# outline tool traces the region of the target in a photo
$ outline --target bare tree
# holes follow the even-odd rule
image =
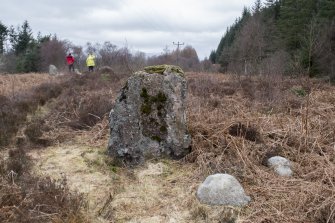
[[[316,39],[316,41],[314,45],[314,51],[312,57],[314,56],[316,58],[315,61],[317,63],[317,67],[322,74],[325,75],[329,76],[334,82],[335,80],[335,19],[334,19],[328,24],[324,26],[323,26]]]
[[[101,65],[104,66],[113,66],[115,59],[118,55],[119,54],[117,46],[108,41],[106,41],[102,46],[99,51],[99,53],[101,57]]]
[[[140,51],[136,52],[133,56],[132,54],[131,61],[131,67],[132,71],[135,71],[140,70],[144,68],[146,63],[146,57],[144,52],[141,52]]]
[[[190,70],[196,71],[200,70],[200,62],[196,51],[192,46],[188,45],[187,44],[180,52],[179,58],[180,62],[180,66],[186,71],[192,71]]]
[[[238,73],[251,74],[262,74],[262,70],[260,65],[262,60],[264,56],[265,40],[265,29],[263,28],[260,14],[255,14],[248,19],[241,29],[232,48],[230,53],[232,61],[229,61],[230,66],[230,70],[234,70]]]
[[[59,68],[63,68],[66,66],[65,59],[66,53],[68,49],[69,45],[69,43],[68,42],[59,40],[55,34],[53,37],[46,41],[43,41],[40,46],[41,68],[42,71],[47,71],[50,64],[52,64],[58,67]]]
[[[79,69],[80,70],[85,70],[86,68],[86,57],[83,51],[83,48],[80,46],[71,45],[70,49],[67,51],[72,52],[72,53],[75,59],[75,68]]]

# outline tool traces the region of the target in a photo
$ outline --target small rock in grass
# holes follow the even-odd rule
[[[269,158],[267,163],[270,168],[273,168],[276,173],[281,176],[290,176],[294,173],[293,172],[291,168],[291,164],[289,160],[283,157],[279,156],[275,156],[270,158]]]
[[[244,206],[250,202],[251,198],[245,194],[244,190],[241,185],[236,178],[228,174],[215,174],[207,177],[205,181],[200,185],[197,192],[197,196],[200,202],[211,205],[219,205]]]

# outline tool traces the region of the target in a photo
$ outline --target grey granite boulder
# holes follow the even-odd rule
[[[281,176],[290,176],[294,173],[293,172],[291,169],[291,164],[289,160],[283,157],[279,156],[275,156],[270,158],[269,157],[267,164],[270,168],[273,168],[276,173]]]
[[[250,201],[250,197],[245,194],[244,190],[241,185],[236,178],[228,174],[215,174],[207,177],[205,181],[200,185],[197,191],[197,196],[200,202],[211,205],[222,205],[239,206],[243,206],[247,205]]]
[[[110,137],[108,147],[109,154],[123,163],[132,165],[143,163],[144,160],[156,157],[165,157],[180,158],[186,155],[189,151],[191,140],[186,123],[186,97],[187,89],[183,71],[179,67],[166,65],[146,67],[143,71],[137,72],[130,77],[118,96],[110,113]]]

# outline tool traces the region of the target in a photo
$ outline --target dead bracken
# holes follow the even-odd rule
[[[125,82],[122,78],[113,79],[113,75],[72,77],[45,78],[36,74],[27,74],[31,81],[24,75],[15,75],[9,79],[18,85],[13,90],[7,76],[0,76],[0,83],[6,83],[1,90],[0,109],[9,119],[5,123],[15,120],[15,125],[0,125],[2,129],[16,128],[12,140],[6,141],[11,146],[4,146],[0,151],[0,222],[86,222],[92,222],[98,218],[111,222],[139,221],[164,222],[170,221],[195,223],[202,222],[334,222],[335,181],[334,152],[334,118],[335,87],[320,80],[286,78],[273,84],[270,79],[261,79],[257,76],[249,77],[202,73],[187,73],[186,77],[191,86],[188,90],[187,104],[188,124],[192,139],[191,152],[181,161],[152,158],[141,166],[130,169],[115,165],[114,160],[106,155],[106,142],[109,136],[108,115],[110,107],[105,107],[104,103],[116,99],[116,93]],[[253,200],[243,210],[229,207],[201,205],[191,194],[207,176],[215,173],[227,173],[235,176]],[[160,99],[151,100],[151,112],[147,115],[141,113],[140,105],[136,111],[145,118],[148,129],[148,137],[156,144],[162,143],[165,134],[172,129],[160,121],[159,110],[164,118],[164,104],[169,102],[170,98],[166,97],[166,103],[159,103]],[[267,165],[267,158],[281,155],[291,160],[295,174],[289,178],[278,178]],[[35,87],[44,82],[56,87],[60,82],[62,90],[58,97],[53,97],[57,91],[50,91],[44,87],[39,88],[41,93],[52,97],[33,97]],[[159,90],[154,91],[146,86],[147,91],[141,98],[142,88],[137,89],[136,94],[141,102],[152,97],[158,98]],[[310,84],[311,93],[303,97],[292,91],[295,86],[302,86],[302,82]],[[234,94],[228,94],[223,90],[227,85],[234,90]],[[50,144],[35,145],[40,140],[48,139]],[[39,105],[35,107],[27,102],[35,98]],[[12,118],[24,110],[29,111],[27,117],[23,113],[16,119]],[[127,104],[129,99],[124,95],[119,98]],[[66,174],[66,183],[61,177]],[[125,85],[125,91],[132,87]],[[291,106],[293,100],[297,105]]]
[[[233,136],[243,137],[244,138],[250,141],[257,142],[261,141],[259,132],[253,127],[249,126],[247,126],[239,122],[239,123],[233,125],[229,127],[229,134]]]

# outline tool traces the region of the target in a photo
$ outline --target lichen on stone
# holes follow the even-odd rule
[[[159,74],[170,73],[176,73],[180,75],[180,76],[184,76],[184,72],[183,71],[179,66],[172,65],[168,65],[162,64],[164,65],[157,65],[145,67],[144,70],[147,73],[151,74],[155,73]]]

